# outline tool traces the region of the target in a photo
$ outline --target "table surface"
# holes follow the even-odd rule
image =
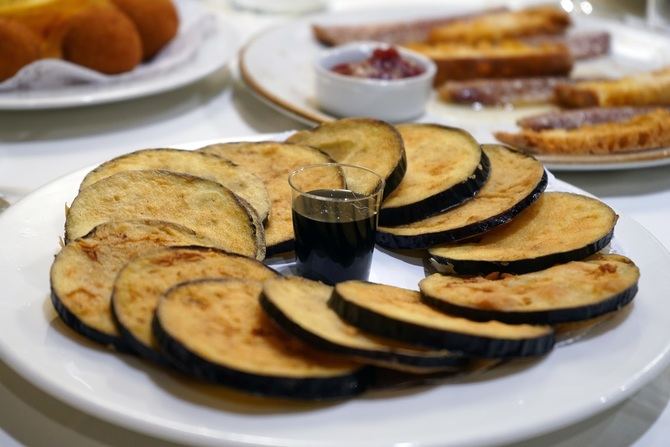
[[[66,110],[18,112],[0,112],[0,195],[14,202],[40,186],[74,170],[106,160],[135,148],[170,146],[182,142],[283,131],[303,126],[276,112],[254,98],[238,81],[233,69],[223,70],[196,84],[171,92],[147,98],[106,105]],[[177,445],[126,430],[87,415],[49,396],[33,386],[0,361],[0,447],[23,446],[173,446]],[[626,401],[601,414],[556,432],[515,445],[526,447],[549,446],[653,446],[670,445],[670,369]],[[619,211],[637,220],[659,239],[666,247],[670,249],[670,166],[640,170],[588,173],[556,173],[558,177],[601,197]],[[234,17],[234,22],[243,38],[286,17],[266,16],[231,10],[223,0],[209,0],[208,4],[223,14]],[[372,0],[341,0],[331,2],[331,8],[338,9],[367,6]]]

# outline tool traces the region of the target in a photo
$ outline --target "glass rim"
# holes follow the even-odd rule
[[[320,163],[304,165],[291,171],[288,176],[288,182],[293,191],[316,200],[332,202],[352,202],[364,200],[369,200],[370,198],[383,193],[385,185],[385,179],[375,172],[368,168],[344,163],[330,162],[328,163]],[[371,174],[378,180],[378,184],[373,191],[363,194],[356,198],[340,198],[326,197],[310,193],[302,190],[294,184],[293,179],[295,176],[309,169],[316,168],[326,168],[329,167],[341,167],[357,169]],[[354,193],[358,195],[360,193]]]

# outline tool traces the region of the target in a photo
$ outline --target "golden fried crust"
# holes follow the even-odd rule
[[[39,38],[28,28],[20,23],[3,19],[0,18],[0,82],[13,76],[24,66],[36,60],[40,57],[39,49],[40,45]]]
[[[158,53],[177,33],[179,22],[177,11],[173,4],[170,0],[112,0],[115,5],[125,13],[136,26],[141,36],[144,60],[149,59]]]
[[[118,9],[110,7],[96,7],[87,10],[73,18],[69,28],[63,39],[63,55],[65,59],[78,64],[106,74],[117,74],[131,70],[142,61],[142,46],[139,34],[134,24]]]

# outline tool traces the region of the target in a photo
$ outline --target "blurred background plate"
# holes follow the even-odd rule
[[[114,102],[152,95],[176,89],[202,79],[227,65],[234,57],[241,43],[235,27],[217,15],[216,28],[204,41],[189,62],[155,76],[126,81],[101,84],[83,84],[70,87],[47,90],[0,91],[0,110],[19,110],[67,108]],[[173,0],[184,23],[191,17],[205,13],[206,9],[199,0]]]
[[[258,97],[272,107],[305,123],[312,124],[331,120],[336,118],[320,110],[315,95],[315,75],[312,64],[320,51],[326,49],[312,37],[311,25],[316,23],[325,25],[370,23],[454,14],[491,7],[491,3],[480,0],[471,0],[464,6],[462,2],[413,5],[411,9],[394,6],[380,8],[326,13],[307,17],[270,29],[259,34],[241,50],[239,58],[240,76],[249,89]],[[610,56],[578,62],[572,74],[577,77],[584,76],[616,77],[670,65],[670,34],[661,33],[607,16],[597,15],[601,9],[595,1],[591,15],[581,12],[573,15],[576,30],[608,30],[612,38],[612,47]],[[433,92],[425,114],[417,121],[441,123],[466,129],[481,143],[495,142],[492,131],[516,131],[515,121],[521,117],[552,110],[553,106],[545,105],[511,108],[489,107],[479,110],[474,107],[444,103]],[[670,148],[598,156],[580,155],[538,156],[549,167],[556,170],[601,170],[638,168],[670,164]],[[516,7],[532,2],[512,1],[509,5]]]

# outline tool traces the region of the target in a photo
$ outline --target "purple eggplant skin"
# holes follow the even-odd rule
[[[469,361],[465,356],[451,354],[443,356],[426,357],[394,352],[386,352],[360,349],[339,345],[322,338],[304,329],[289,318],[263,294],[260,299],[261,306],[266,314],[280,327],[288,333],[319,349],[337,354],[356,357],[363,360],[368,359],[388,362],[420,368],[457,368],[465,366]]]
[[[120,352],[129,353],[133,352],[121,337],[116,337],[112,335],[104,333],[96,329],[89,326],[82,321],[64,305],[52,287],[50,296],[52,304],[62,321],[76,332],[93,341],[102,345],[109,346]]]
[[[226,386],[247,392],[255,395],[304,400],[325,400],[340,399],[354,396],[365,391],[373,376],[371,367],[363,367],[347,375],[329,378],[300,378],[271,376],[237,371],[209,361],[191,352],[182,344],[167,333],[162,327],[158,318],[154,317],[152,324],[154,334],[157,339],[161,351],[174,367],[185,374],[207,382]]]
[[[395,235],[378,230],[376,237],[377,244],[388,249],[425,249],[439,244],[456,242],[485,233],[501,225],[508,223],[515,217],[538,199],[544,191],[547,185],[548,180],[546,170],[541,179],[533,190],[523,199],[507,210],[497,215],[484,220],[467,225],[462,227],[444,231],[410,236],[400,235]]]
[[[111,306],[112,316],[126,348],[131,352],[138,355],[159,365],[172,368],[172,364],[158,351],[144,344],[122,324],[116,310],[114,295],[114,290],[112,293]],[[232,253],[218,248],[193,245],[188,246],[174,246],[170,248],[197,250],[205,252],[212,251],[222,253],[231,256],[237,256],[243,258],[246,256]],[[267,265],[265,268],[279,275],[280,274]]]
[[[118,330],[120,333],[124,346],[127,351],[153,362],[161,366],[172,367],[172,365],[165,356],[164,356],[159,352],[145,345],[135,338],[135,336],[126,329],[120,322],[115,310],[114,306],[112,306],[112,315]]]
[[[539,337],[524,340],[498,339],[439,330],[406,322],[398,321],[356,305],[346,300],[335,291],[328,305],[345,321],[370,333],[434,349],[446,349],[469,356],[488,358],[509,358],[539,356],[547,353],[552,350],[555,343],[555,339],[553,331]]]
[[[447,266],[456,274],[465,275],[485,275],[494,272],[518,274],[528,273],[546,269],[554,265],[581,260],[598,252],[608,245],[613,237],[614,228],[610,232],[600,239],[584,246],[576,249],[558,253],[553,253],[535,258],[507,261],[456,260],[444,257],[434,256],[431,258],[435,263]]]
[[[280,243],[266,247],[266,258],[270,258],[274,256],[281,255],[281,254],[293,252],[295,247],[295,241],[292,237],[292,239],[280,242]]]
[[[422,293],[422,301],[440,311],[472,320],[484,322],[494,320],[510,324],[535,324],[548,325],[588,320],[620,309],[630,303],[636,295],[638,290],[637,282],[624,291],[614,295],[603,301],[586,306],[539,311],[519,312],[521,311],[512,312],[478,309],[455,305]]]
[[[407,165],[406,154],[403,150],[399,161],[389,176],[385,179],[385,183],[383,195],[383,200],[387,197],[398,187],[403,178],[405,174],[407,169]]]
[[[382,208],[379,213],[379,224],[385,226],[394,226],[408,224],[431,216],[443,212],[460,205],[474,197],[488,179],[490,171],[490,163],[488,157],[482,151],[479,165],[473,174],[461,183],[455,185],[450,188],[418,202],[395,208]]]

